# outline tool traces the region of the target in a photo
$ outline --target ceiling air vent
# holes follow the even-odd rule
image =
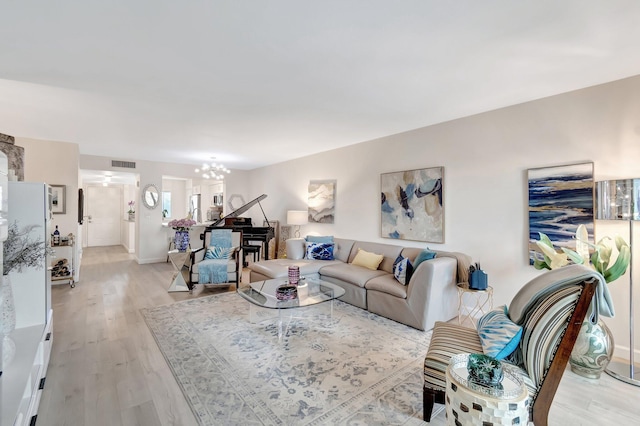
[[[135,169],[136,167],[136,163],[134,162],[128,161],[112,160],[112,167],[126,168]]]

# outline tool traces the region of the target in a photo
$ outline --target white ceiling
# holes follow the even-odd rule
[[[195,164],[212,156],[232,169],[249,169],[609,81],[640,74],[640,3],[636,0],[454,0],[222,0],[115,0],[4,1],[0,7],[0,132],[16,136],[79,143],[81,154]]]

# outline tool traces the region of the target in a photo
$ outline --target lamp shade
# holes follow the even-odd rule
[[[291,210],[287,212],[287,225],[303,225],[308,223],[308,211],[299,211]]]
[[[612,180],[596,182],[596,219],[613,220],[623,220],[627,221],[636,220],[640,220],[640,179],[625,179],[621,180]]]

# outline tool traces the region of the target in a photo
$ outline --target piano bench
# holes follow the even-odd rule
[[[260,255],[261,245],[254,245],[248,244],[250,245],[243,245],[242,247],[243,255],[242,253],[243,259],[243,266],[247,267],[248,263],[246,261],[246,256],[251,253],[253,256],[253,260],[254,264],[258,260],[260,260]],[[257,260],[256,259],[256,254],[257,256]]]

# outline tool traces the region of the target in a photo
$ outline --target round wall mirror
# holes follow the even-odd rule
[[[155,209],[159,204],[159,191],[154,184],[147,184],[143,189],[141,196],[143,204],[149,209]]]

